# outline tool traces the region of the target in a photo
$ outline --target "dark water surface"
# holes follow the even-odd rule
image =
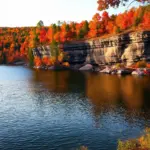
[[[118,139],[125,139],[137,137],[143,133],[144,128],[150,126],[150,78],[146,77],[137,77],[127,76],[123,77],[117,76],[102,75],[94,73],[86,73],[66,71],[34,71],[24,67],[0,66],[0,150],[52,150],[73,150],[83,145],[87,146],[91,150],[116,150]]]

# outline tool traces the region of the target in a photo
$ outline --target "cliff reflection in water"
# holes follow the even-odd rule
[[[150,79],[148,77],[138,78],[140,77],[127,76],[123,77],[106,75],[97,75],[87,74],[86,78],[87,80],[86,90],[86,94],[90,99],[93,104],[97,106],[108,104],[115,104],[122,103],[129,109],[139,109],[145,106],[145,103],[150,97],[146,97],[149,95],[145,95],[145,91],[148,90],[150,91],[150,85],[147,83],[150,83]]]
[[[124,110],[119,110],[124,112],[120,112],[120,113],[124,113],[124,116],[128,122],[132,123],[134,122],[133,118],[141,118],[150,119],[150,116],[146,115],[149,111],[150,105],[150,94],[146,94],[150,92],[150,79],[147,77],[143,77],[123,76],[115,76],[117,75],[112,76],[108,75],[90,74],[86,74],[86,94],[90,101],[93,107],[92,106],[92,111],[95,117],[96,124],[99,122],[97,121],[100,116],[99,116],[101,113],[110,112],[112,115],[115,109],[115,108],[119,109],[124,108]]]
[[[41,83],[40,82],[44,85],[47,90],[54,92],[64,92],[62,93],[71,92],[80,92],[84,93],[84,96],[88,96],[89,100],[93,105],[93,106],[98,107],[106,105],[108,107],[111,105],[123,104],[126,108],[131,109],[140,109],[145,107],[149,107],[150,105],[149,101],[150,97],[147,93],[150,91],[150,79],[147,77],[143,77],[123,76],[125,77],[117,76],[103,75],[92,73],[86,73],[67,71],[35,71],[34,73],[34,77],[33,81]]]

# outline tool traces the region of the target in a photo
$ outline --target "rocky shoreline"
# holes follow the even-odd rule
[[[118,67],[115,65],[110,66],[110,65],[103,66],[99,67],[100,66],[94,66],[90,64],[85,64],[87,65],[74,65],[66,67],[67,66],[54,66],[46,67],[48,66],[35,67],[34,65],[33,69],[42,70],[54,70],[52,71],[61,70],[70,70],[84,72],[96,72],[101,74],[118,75],[129,75],[146,76],[150,76],[150,68],[144,67],[146,68],[138,68],[126,67],[122,66],[124,67]]]
[[[61,65],[55,66],[40,66],[34,67],[35,69],[54,70],[68,70],[91,71],[109,74],[126,74],[149,75],[149,71],[150,65],[148,66],[145,64],[149,64],[150,60],[150,31],[139,31],[137,32],[130,32],[118,35],[111,36],[106,38],[100,38],[90,39],[82,41],[75,41],[68,43],[61,44],[59,45],[60,49],[68,55],[68,59],[64,60],[64,61],[69,63],[69,66],[64,66],[60,64]],[[40,58],[41,60],[46,57],[47,58],[51,58],[52,55],[51,52],[50,46],[43,46],[41,47],[37,47],[32,50],[34,56]],[[144,64],[135,66],[132,65],[144,60]]]
[[[84,71],[97,72],[105,74],[129,75],[129,74],[142,76],[145,75],[150,75],[150,31],[140,31],[134,32],[126,33],[105,38],[98,38],[81,41],[75,41],[68,43],[60,44],[59,47],[68,57],[61,62],[57,63],[54,63],[50,65],[42,63],[38,65],[33,66],[33,69],[44,70],[67,70]],[[32,49],[34,59],[37,58],[42,62],[44,58],[50,59],[52,56],[51,48],[47,45],[39,46]],[[29,67],[29,65],[21,61],[16,62],[12,65],[23,65]],[[68,63],[68,66],[63,64]],[[141,64],[137,65],[139,61]]]

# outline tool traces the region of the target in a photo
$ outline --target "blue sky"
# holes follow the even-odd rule
[[[42,20],[46,26],[50,25],[51,23],[55,23],[59,20],[64,21],[78,21],[78,22],[82,20],[90,20],[95,13],[98,12],[97,9],[97,0],[0,0],[0,7],[1,5],[0,12],[0,26],[11,26],[9,27],[16,26],[35,26],[39,20]],[[117,9],[111,9],[109,10],[110,14],[123,12],[128,7],[121,7]],[[130,7],[134,6],[138,6],[138,3],[135,2],[135,3],[130,6]]]

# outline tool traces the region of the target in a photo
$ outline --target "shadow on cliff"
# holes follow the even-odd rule
[[[90,51],[91,47],[89,43],[85,41],[76,41],[78,42],[66,43],[64,44],[63,48],[64,52],[66,52],[69,56],[69,60],[68,58],[69,63],[73,65],[78,64],[92,63],[91,58],[91,53]]]

